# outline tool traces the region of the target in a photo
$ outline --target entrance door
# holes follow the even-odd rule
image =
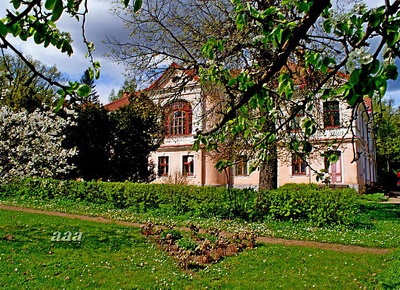
[[[343,183],[342,182],[342,171],[341,152],[339,151],[335,151],[334,154],[336,154],[338,158],[336,162],[332,163],[330,163],[329,169],[328,171],[331,178],[331,184]],[[327,160],[325,160],[325,164],[327,164]]]

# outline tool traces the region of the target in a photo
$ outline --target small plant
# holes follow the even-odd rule
[[[185,175],[183,175],[178,172],[174,172],[173,174],[169,175],[163,181],[163,183],[168,184],[172,184],[176,185],[178,184],[183,185],[187,185],[188,183],[187,176]]]
[[[161,231],[160,238],[163,240],[169,240],[176,241],[182,239],[183,236],[182,235],[179,231],[172,229],[167,229],[169,230],[165,230]]]
[[[195,251],[198,246],[198,243],[197,243],[190,238],[182,238],[177,241],[177,245],[181,248],[187,251]]]

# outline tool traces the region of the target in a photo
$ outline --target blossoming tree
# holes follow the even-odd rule
[[[75,167],[69,163],[69,159],[76,154],[75,148],[67,149],[63,148],[62,143],[65,137],[63,132],[67,126],[73,122],[73,118],[71,115],[66,119],[59,117],[54,113],[49,111],[45,112],[37,110],[31,113],[27,113],[26,111],[14,112],[7,107],[0,107],[0,182],[8,181],[14,178],[33,177],[62,177]]]

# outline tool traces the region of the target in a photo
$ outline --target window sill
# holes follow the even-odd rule
[[[303,174],[292,174],[291,177],[306,177],[309,175],[305,173]]]

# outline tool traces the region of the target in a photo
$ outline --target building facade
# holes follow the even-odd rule
[[[188,71],[178,70],[172,65],[153,85],[146,89],[153,100],[161,106],[165,123],[166,136],[164,142],[157,151],[150,155],[150,159],[157,167],[157,179],[153,182],[162,183],[185,183],[195,185],[230,186],[240,188],[257,188],[259,183],[259,171],[250,172],[249,163],[245,158],[223,172],[218,172],[215,167],[217,159],[212,152],[208,152],[203,149],[196,151],[192,149],[198,132],[205,131],[209,125],[210,121],[207,116],[207,109],[206,98],[196,76],[192,75]],[[339,101],[328,101],[318,100],[315,113],[320,123],[312,141],[315,153],[306,158],[287,152],[283,149],[279,150],[278,159],[278,187],[288,183],[322,183],[316,179],[316,173],[325,169],[328,174],[324,180],[335,186],[347,186],[361,189],[376,182],[376,169],[374,139],[372,131],[372,111],[370,99],[365,99],[364,104],[359,106],[355,112],[346,103]],[[127,94],[123,98],[104,106],[109,110],[115,110],[129,102]],[[332,162],[328,163],[328,154],[337,156]],[[294,119],[300,121],[303,116],[300,112]]]

